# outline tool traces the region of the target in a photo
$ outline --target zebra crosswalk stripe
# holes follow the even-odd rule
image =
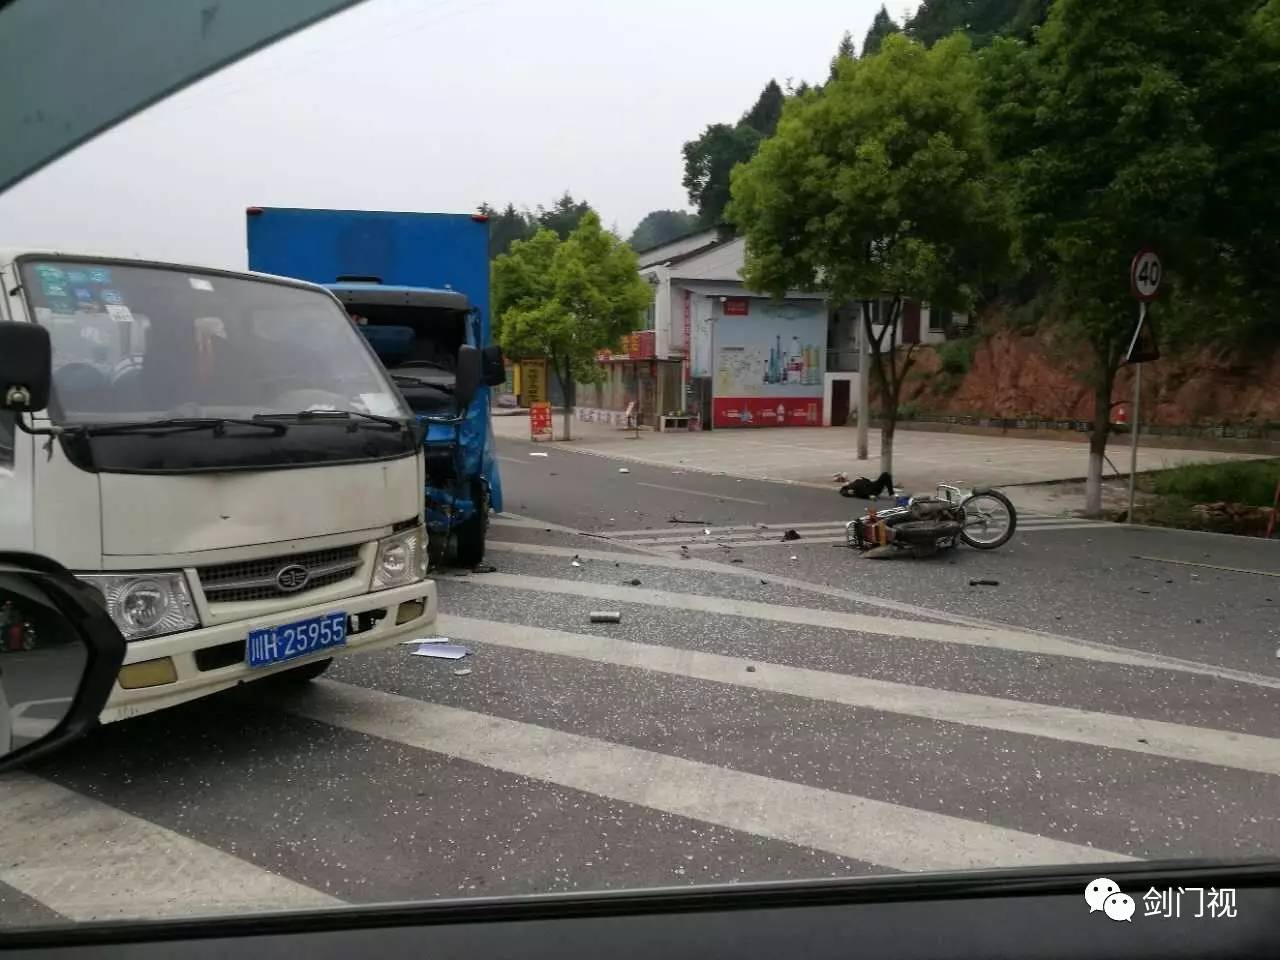
[[[262,909],[317,908],[337,905],[339,900],[171,830],[35,776],[13,772],[0,777],[0,871],[0,880],[71,920],[85,921],[140,917],[152,919],[198,915],[255,912]]]
[[[1052,863],[1086,863],[1136,859],[1125,855],[1003,827],[777,779],[453,707],[442,706],[376,690],[323,679],[316,681],[314,695],[289,709],[304,717],[389,741],[445,754],[490,768],[733,829],[900,870],[995,868]]]
[[[933,688],[740,658],[662,645],[442,614],[438,628],[456,638],[697,679],[975,727],[1258,772],[1280,776],[1280,739],[1086,710]]]

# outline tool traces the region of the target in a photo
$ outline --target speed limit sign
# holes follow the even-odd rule
[[[1134,297],[1140,301],[1150,301],[1156,298],[1162,275],[1162,266],[1159,256],[1151,248],[1144,248],[1137,253],[1131,264],[1131,287]]]

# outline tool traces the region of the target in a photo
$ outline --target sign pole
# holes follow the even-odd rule
[[[858,349],[858,411],[856,443],[857,447],[857,460],[868,460],[869,392],[870,360],[869,339],[866,334],[863,304],[858,303],[856,327],[858,335],[857,339]]]
[[[1130,420],[1131,435],[1130,452],[1130,470],[1128,490],[1128,508],[1126,516],[1126,523],[1131,525],[1134,521],[1135,496],[1140,418],[1141,380],[1143,363],[1134,363],[1133,408]],[[1145,319],[1147,308],[1147,301],[1140,301],[1138,325],[1140,329]]]

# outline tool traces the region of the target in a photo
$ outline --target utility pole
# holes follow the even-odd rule
[[[858,378],[857,460],[865,460],[869,459],[868,446],[870,355],[870,345],[866,330],[865,305],[859,302],[857,319],[858,361],[857,366]]]

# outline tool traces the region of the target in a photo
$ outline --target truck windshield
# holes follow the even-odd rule
[[[230,417],[332,410],[405,418],[411,413],[341,309],[324,294],[282,283],[165,267],[42,259],[22,262],[23,287],[34,318],[49,330],[53,346],[54,396],[50,413],[62,423],[129,422],[176,416]]]
[[[459,348],[466,340],[467,312],[459,310],[397,305],[347,303],[353,321],[373,349],[414,413],[431,415],[452,410],[456,360]]]

